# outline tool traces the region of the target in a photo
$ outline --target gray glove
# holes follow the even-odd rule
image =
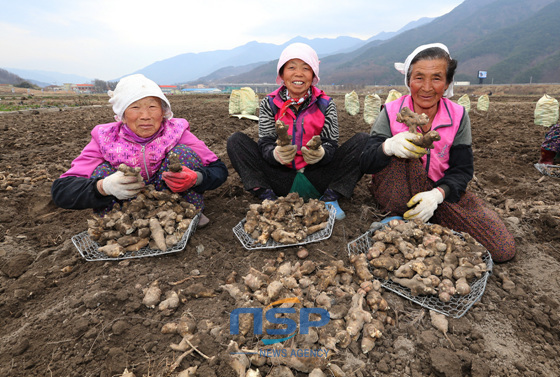
[[[145,187],[144,183],[140,176],[125,176],[123,172],[117,171],[102,180],[102,190],[108,195],[112,195],[121,200],[133,198]]]
[[[287,145],[285,146],[276,146],[273,152],[274,157],[280,164],[285,165],[290,164],[293,160],[297,152],[297,146],[295,145]]]
[[[305,146],[301,148],[302,155],[306,163],[312,165],[310,164],[315,164],[319,162],[324,156],[325,155],[325,151],[323,147],[321,146],[320,145],[318,149],[315,150],[311,149]]]

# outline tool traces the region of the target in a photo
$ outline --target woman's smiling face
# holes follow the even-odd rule
[[[290,59],[282,68],[281,78],[284,82],[284,84],[288,90],[290,97],[295,98],[300,98],[305,95],[312,84],[314,73],[310,65],[309,65],[300,59]]]
[[[449,86],[446,80],[447,65],[447,61],[443,59],[435,59],[431,60],[419,60],[413,64],[409,80],[409,84],[411,95],[413,99],[416,113],[425,113],[430,115],[430,112],[437,111],[437,106],[440,100]]]
[[[123,122],[137,135],[143,138],[147,138],[153,135],[158,131],[162,124],[164,115],[161,101],[162,100],[156,97],[144,97],[128,106],[124,113]]]

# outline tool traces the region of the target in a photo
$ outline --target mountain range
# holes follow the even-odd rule
[[[50,85],[61,85],[64,83],[88,83],[92,81],[92,79],[84,76],[47,71],[39,70],[32,70],[13,68],[5,68],[4,70],[0,69],[0,84],[1,83],[17,84],[24,79],[35,85],[42,87]],[[8,80],[8,75],[4,74],[1,71],[6,71],[18,77],[18,80],[11,76],[11,80]]]
[[[284,48],[292,43],[299,42],[306,43],[315,49],[320,57],[326,56],[338,53],[347,53],[355,50],[373,40],[385,40],[418,26],[430,22],[433,18],[421,18],[392,33],[382,32],[364,41],[355,37],[342,36],[335,38],[320,38],[310,39],[299,36],[279,45],[267,43],[261,43],[254,41],[230,50],[221,50],[198,53],[186,53],[154,63],[133,73],[140,73],[159,83],[168,83],[173,84],[208,80],[200,79],[207,76],[215,79],[220,79],[232,75],[246,72],[271,60],[278,58]]]
[[[403,83],[403,76],[394,69],[394,62],[402,62],[419,45],[436,42],[441,42],[447,45],[453,58],[459,61],[455,80],[478,83],[478,70],[487,71],[486,83],[504,84],[515,83],[560,83],[560,22],[560,0],[466,0],[450,12],[428,23],[404,32],[384,41],[374,40],[351,52],[330,55],[321,59],[320,71],[321,85],[335,84],[394,85]],[[276,76],[276,61],[271,61],[245,73],[226,78],[229,83],[248,83],[271,82]]]
[[[430,22],[433,18],[423,17],[406,25],[402,28],[395,32],[381,32],[366,40],[344,36],[333,38],[321,38],[309,39],[301,37],[297,37],[281,45],[253,41],[230,50],[221,50],[198,53],[186,53],[153,63],[137,71],[131,73],[141,73],[160,84],[176,84],[190,82],[197,80],[206,81],[203,77],[221,78],[246,72],[273,59],[277,59],[283,49],[288,45],[295,42],[302,42],[311,45],[321,57],[337,53],[345,53],[350,52],[374,40],[385,40],[405,31]],[[29,70],[14,68],[4,68],[10,73],[17,75],[38,86],[59,85],[63,83],[91,83],[92,78],[49,71]],[[16,83],[13,78],[9,81],[7,75],[0,73],[0,83]],[[109,81],[118,81],[120,77]]]
[[[203,83],[210,86],[227,83],[235,84],[272,83],[276,76],[276,62],[282,50],[290,43],[303,42],[312,46],[317,52],[321,61],[320,70],[321,84],[402,85],[403,76],[393,68],[394,62],[403,62],[409,53],[419,45],[435,42],[442,42],[448,46],[452,57],[460,61],[454,78],[459,81],[478,82],[478,72],[482,70],[488,73],[485,83],[503,84],[524,83],[560,83],[560,22],[560,0],[466,0],[450,12],[437,18],[422,18],[393,33],[380,33],[366,40],[349,37],[307,39],[303,37],[297,37],[281,45],[253,42],[228,50],[221,50],[198,53],[187,53],[153,63],[133,73],[141,73],[161,84]],[[53,72],[16,70],[6,69],[35,83],[88,82],[93,80],[81,77],[58,76]]]

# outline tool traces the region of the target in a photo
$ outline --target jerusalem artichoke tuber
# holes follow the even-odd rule
[[[146,306],[150,308],[154,308],[156,306],[155,305],[159,304],[162,292],[160,288],[159,287],[158,281],[156,280],[145,290],[145,294],[142,302]]]
[[[424,134],[417,131],[418,129],[422,130],[422,127],[429,123],[429,117],[425,114],[419,114],[415,113],[407,107],[403,107],[397,115],[397,121],[405,124],[409,127],[409,132],[416,134],[416,136],[411,142],[421,147],[430,149],[433,148],[433,142],[442,139],[437,131],[430,131]]]
[[[286,125],[283,121],[279,120],[275,122],[275,126],[277,135],[277,145],[280,146],[285,146],[291,144],[291,138],[287,131],[288,131],[288,125]]]

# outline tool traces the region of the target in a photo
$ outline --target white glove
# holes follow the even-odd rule
[[[418,193],[411,198],[407,204],[409,208],[415,205],[415,207],[405,212],[403,216],[405,220],[416,219],[420,219],[424,222],[427,222],[433,215],[439,204],[443,202],[444,198],[442,192],[437,187],[429,191]]]
[[[315,164],[320,161],[323,157],[325,153],[324,148],[320,145],[318,149],[315,150],[307,148],[309,147],[303,146],[301,149],[302,154],[304,161],[308,164]]]
[[[276,146],[273,152],[274,157],[280,164],[285,165],[286,165],[292,162],[296,154],[297,150],[297,146],[295,145],[288,145],[284,146]]]
[[[125,176],[123,172],[117,171],[102,180],[102,190],[108,195],[112,195],[121,200],[133,198],[141,191],[144,186],[144,183],[140,176]]]
[[[418,136],[408,131],[402,132],[390,138],[386,139],[383,145],[383,150],[386,155],[391,156],[395,156],[401,158],[405,158],[409,159],[414,158],[419,158],[423,156],[427,153],[427,149],[418,146],[412,143],[410,140],[413,140]]]

